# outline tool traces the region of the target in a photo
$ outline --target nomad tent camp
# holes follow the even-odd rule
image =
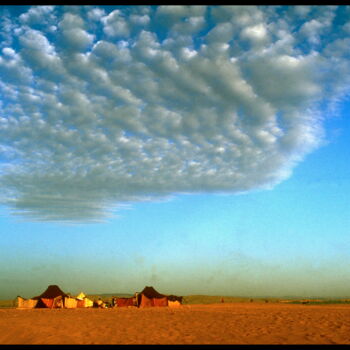
[[[94,303],[84,295],[86,294],[81,293],[75,298],[70,296],[66,293],[61,290],[59,286],[55,285],[49,285],[47,289],[41,294],[30,299],[26,299],[19,296],[17,298],[17,308],[66,308],[87,307],[91,307]]]

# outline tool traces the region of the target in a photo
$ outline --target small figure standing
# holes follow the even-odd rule
[[[116,299],[118,298],[114,297],[112,299],[112,306],[113,308],[117,306],[117,302]]]
[[[99,297],[97,301],[97,305],[99,308],[103,308],[104,306],[104,304],[101,298]]]
[[[224,298],[221,298],[221,303],[224,303]]]

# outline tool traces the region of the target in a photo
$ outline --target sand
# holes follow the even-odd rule
[[[179,308],[164,307],[160,308],[70,309],[0,309],[0,344],[350,344],[350,305],[305,305],[273,303],[225,303],[205,305],[184,305]]]

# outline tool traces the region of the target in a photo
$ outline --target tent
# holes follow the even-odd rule
[[[78,304],[78,300],[75,298],[67,296],[67,297],[64,298],[64,304],[65,308],[71,309],[72,308],[77,308]]]
[[[41,295],[34,297],[30,299],[26,299],[19,296],[17,298],[17,302],[18,308],[68,308],[93,307],[93,301],[86,297],[86,295],[82,292],[75,298],[62,291],[57,285],[50,285]]]
[[[115,306],[120,307],[122,307],[135,306],[135,302],[134,297],[119,297],[115,298]]]
[[[84,297],[84,307],[93,307],[93,300],[90,299],[86,297],[85,299]]]
[[[26,299],[19,296],[17,298],[17,307],[20,308],[64,308],[64,299],[69,296],[61,290],[57,285],[49,285],[47,289],[41,294],[30,299]]]
[[[63,308],[64,304],[64,298],[69,296],[67,294],[61,290],[59,286],[55,285],[49,285],[47,289],[41,294],[41,295],[31,298],[38,301],[37,305],[36,303],[36,308]]]
[[[81,300],[82,300],[87,296],[82,292],[80,292],[76,298],[76,299]]]
[[[155,299],[160,299],[159,302],[157,300],[156,304],[166,304],[166,305],[163,306],[167,306],[167,300],[166,296],[158,292],[151,286],[147,286],[139,293],[137,293],[137,303],[138,307],[149,307],[156,306],[154,302]]]
[[[168,306],[171,307],[180,307],[181,305],[181,303],[177,300],[174,301],[168,300]]]
[[[77,307],[93,307],[93,301],[88,298],[87,297],[83,292],[79,292],[81,293],[76,297],[77,303]]]
[[[175,302],[179,302],[177,303],[182,304],[183,300],[183,297],[181,296],[171,295],[167,295],[169,301]]]
[[[173,295],[165,295],[158,292],[151,286],[147,286],[139,293],[137,293],[137,305],[140,307],[148,307],[157,306],[161,307],[166,306],[170,306],[169,301],[173,302],[177,300],[177,305],[182,303],[182,297],[178,297]],[[171,303],[170,303],[172,307],[175,304]]]
[[[35,308],[38,302],[38,300],[30,299],[26,299],[19,296],[17,296],[17,308],[22,309],[30,309]]]
[[[93,307],[93,301],[86,297],[86,295],[82,292],[80,292],[77,297],[65,297],[64,300],[64,307],[67,308],[76,308]]]
[[[52,299],[59,296],[68,296],[68,294],[63,292],[58,285],[49,285],[45,291],[43,293],[36,297],[31,298],[33,299],[37,299],[44,298]]]
[[[79,293],[81,294],[77,294],[79,295],[75,298],[77,301],[77,307],[80,308],[85,307],[85,300],[84,302],[85,294],[82,292]]]

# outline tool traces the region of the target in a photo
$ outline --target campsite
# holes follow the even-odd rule
[[[41,294],[28,299],[18,296],[14,305],[5,307],[0,302],[0,344],[219,344],[348,344],[350,340],[350,305],[349,300],[332,301],[328,300],[285,300],[274,298],[253,298],[202,296],[198,295],[186,296],[167,295],[159,292],[152,286],[146,286],[139,292],[128,295],[87,295],[81,292],[75,296],[62,290],[58,285],[50,285]]]
[[[350,193],[350,5],[250,5],[98,4],[5,4],[0,6],[0,345],[146,344],[227,344],[350,344]]]
[[[112,296],[110,301],[103,300],[99,296],[96,300],[92,300],[86,296],[82,291],[76,297],[72,296],[68,293],[63,292],[58,285],[49,285],[41,295],[26,299],[18,295],[15,302],[17,309],[35,309],[39,308],[58,309],[90,308],[91,307],[105,308],[112,307],[138,307],[142,308],[147,307],[163,307],[167,306],[172,307],[177,307],[181,305],[183,296],[167,295],[157,292],[152,286],[147,286],[140,292],[135,292],[134,296],[124,297],[118,297]]]

